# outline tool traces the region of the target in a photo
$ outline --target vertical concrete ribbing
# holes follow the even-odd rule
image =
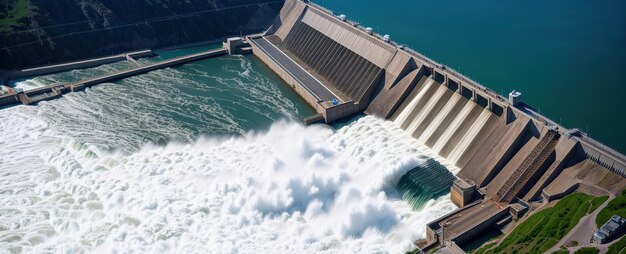
[[[369,67],[367,62],[363,61],[364,62],[359,62],[355,64],[355,68],[362,74],[350,80],[351,81],[350,86],[350,91],[353,96],[359,100],[361,99],[358,95],[358,91],[359,91],[358,87],[363,86],[365,86],[364,82],[368,79],[368,75]]]
[[[370,90],[374,80],[376,79],[381,69],[361,56],[357,54],[304,23],[300,21],[293,25],[293,31],[285,38],[283,46],[302,61],[344,94],[354,100],[362,100],[364,95]]]
[[[345,66],[346,62],[349,57],[349,56],[348,52],[341,47],[338,47],[338,50],[331,55],[332,59],[328,63],[325,70],[323,70],[329,77],[333,77],[332,83],[336,83],[340,84],[342,83],[337,82],[336,77],[340,70],[345,71]]]
[[[344,90],[346,94],[349,94],[352,98],[353,94],[350,88],[350,76],[362,76],[362,74],[354,68],[355,63],[353,62],[357,61],[358,56],[349,51],[350,50],[345,49],[346,55],[347,55],[341,63],[341,65],[334,74],[333,76],[336,77],[336,82],[341,84],[343,92]]]
[[[330,61],[325,59],[326,64],[325,65],[320,71],[326,76],[330,77],[334,77],[333,72],[334,70],[338,69],[341,65],[343,63],[334,61],[335,58],[338,58],[341,62],[341,60],[345,60],[346,56],[346,53],[340,45],[332,43],[333,46],[331,51],[329,51],[329,53],[326,58],[331,59]]]

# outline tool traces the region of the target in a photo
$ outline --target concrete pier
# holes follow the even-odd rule
[[[23,77],[43,75],[77,69],[88,68],[125,60],[130,60],[138,64],[135,60],[137,58],[150,57],[155,55],[150,49],[132,52],[99,58],[89,59],[78,61],[60,64],[18,70],[8,71],[3,74],[3,79],[8,80]]]
[[[0,96],[0,106],[22,103],[27,105],[36,103],[45,100],[57,98],[63,94],[72,91],[77,91],[105,82],[110,82],[132,76],[141,74],[163,68],[169,67],[203,59],[213,57],[225,55],[228,53],[227,49],[221,48],[175,58],[147,65],[143,66],[137,62],[137,67],[122,71],[97,77],[85,79],[74,83],[62,84],[39,88],[34,89],[20,93],[13,93]],[[52,67],[44,69],[49,70],[57,70],[62,67]],[[123,55],[124,59],[128,57],[133,57],[130,55]],[[29,73],[35,73],[34,71]]]
[[[71,90],[74,91],[80,90],[100,83],[109,82],[136,75],[142,74],[151,71],[164,68],[182,64],[207,58],[225,55],[227,54],[227,50],[222,48],[220,49],[211,50],[189,55],[175,58],[144,66],[139,67],[93,78],[86,79],[75,83],[70,83]]]
[[[141,64],[136,60],[129,54],[126,54],[126,59],[134,64],[139,67],[143,65]]]

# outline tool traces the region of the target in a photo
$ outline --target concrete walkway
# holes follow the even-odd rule
[[[262,50],[289,73],[307,90],[319,101],[332,101],[333,99],[342,100],[319,81],[293,60],[265,38],[262,37],[257,39],[253,39],[253,42]]]
[[[44,100],[54,99],[70,91],[78,91],[91,86],[106,82],[109,82],[128,77],[145,73],[159,69],[169,67],[203,59],[227,54],[227,49],[220,48],[170,59],[150,64],[144,66],[135,61],[138,66],[127,70],[111,73],[96,77],[88,78],[74,83],[64,84],[60,84],[32,89],[20,94],[6,94],[0,96],[0,106],[15,104],[20,102],[26,105]]]
[[[85,59],[72,62],[63,63],[17,70],[0,73],[4,79],[11,79],[30,76],[46,75],[52,73],[67,71],[75,69],[89,68],[105,64],[113,63],[124,60],[128,60],[129,57],[134,60],[135,58],[150,57],[156,55],[150,50],[141,50],[117,55],[100,57],[97,58]]]
[[[159,69],[182,64],[207,58],[212,57],[219,56],[227,54],[227,49],[221,48],[188,55],[170,59],[159,62],[144,66],[137,67],[127,70],[121,71],[92,78],[85,79],[72,84],[72,90],[80,89],[101,83],[108,82],[152,71]]]

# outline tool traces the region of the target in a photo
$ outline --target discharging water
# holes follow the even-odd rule
[[[391,122],[368,116],[353,119],[343,126],[331,127],[320,125],[306,127],[299,123],[314,112],[254,57],[235,57],[227,56],[156,71],[115,82],[101,85],[34,106],[17,106],[0,110],[0,239],[0,250],[40,252],[125,251],[147,252],[252,253],[400,253],[413,248],[412,242],[425,236],[425,224],[455,208],[445,190],[430,194],[430,188],[418,185],[424,196],[414,191],[408,200],[420,200],[415,208],[402,199],[410,188],[395,189],[403,175],[413,168],[436,164],[440,174],[452,176],[442,165],[451,166],[445,161],[434,162],[425,146]],[[128,62],[23,80],[15,84],[20,87],[35,87],[52,83],[70,81],[128,67]],[[412,179],[422,179],[414,172]]]
[[[419,83],[418,91],[413,93],[407,98],[409,102],[403,108],[399,108],[399,112],[394,122],[399,128],[403,129],[427,147],[430,152],[442,157],[457,168],[462,168],[467,161],[460,158],[476,149],[470,145],[476,143],[487,134],[499,117],[486,109],[439,84],[430,79]]]

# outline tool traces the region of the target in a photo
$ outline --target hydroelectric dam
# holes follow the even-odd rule
[[[442,190],[425,184],[429,182],[441,183],[459,209],[429,223],[426,228],[415,228],[416,231],[426,231],[426,239],[415,243],[420,250],[427,251],[442,247],[458,252],[463,252],[459,246],[472,240],[491,228],[501,229],[514,227],[515,221],[531,211],[534,203],[555,200],[576,191],[615,194],[626,187],[626,156],[596,141],[580,130],[567,128],[543,116],[531,106],[523,102],[521,93],[514,91],[506,97],[496,93],[456,71],[390,39],[388,35],[377,34],[372,29],[310,2],[297,0],[285,0],[283,7],[271,26],[264,33],[228,39],[222,48],[143,65],[132,58],[153,55],[149,50],[92,60],[25,70],[7,76],[26,76],[92,66],[107,62],[127,59],[136,65],[130,69],[80,81],[0,95],[0,105],[23,103],[32,104],[95,85],[201,59],[229,54],[252,53],[281,78],[318,113],[305,122],[322,122],[329,124],[363,113],[392,121],[405,132],[451,164],[457,174],[443,174],[429,166],[423,167],[425,177],[412,182],[410,170],[402,179],[399,190],[433,192],[414,202],[418,203],[442,194]]]
[[[424,252],[440,246],[461,251],[458,245],[468,242],[490,228],[504,228],[514,219],[522,217],[531,207],[530,202],[557,199],[575,191],[599,190],[617,193],[626,186],[626,156],[593,140],[578,129],[568,129],[543,116],[530,106],[521,101],[521,93],[512,91],[507,99],[457,72],[391,40],[388,35],[382,36],[359,24],[313,3],[291,0],[287,0],[275,22],[264,35],[247,37],[255,54],[287,83],[318,112],[317,120],[329,123],[361,113],[377,116],[394,122],[413,137],[460,169],[451,188],[451,199],[460,209],[428,224],[427,230],[427,240],[418,244]]]

